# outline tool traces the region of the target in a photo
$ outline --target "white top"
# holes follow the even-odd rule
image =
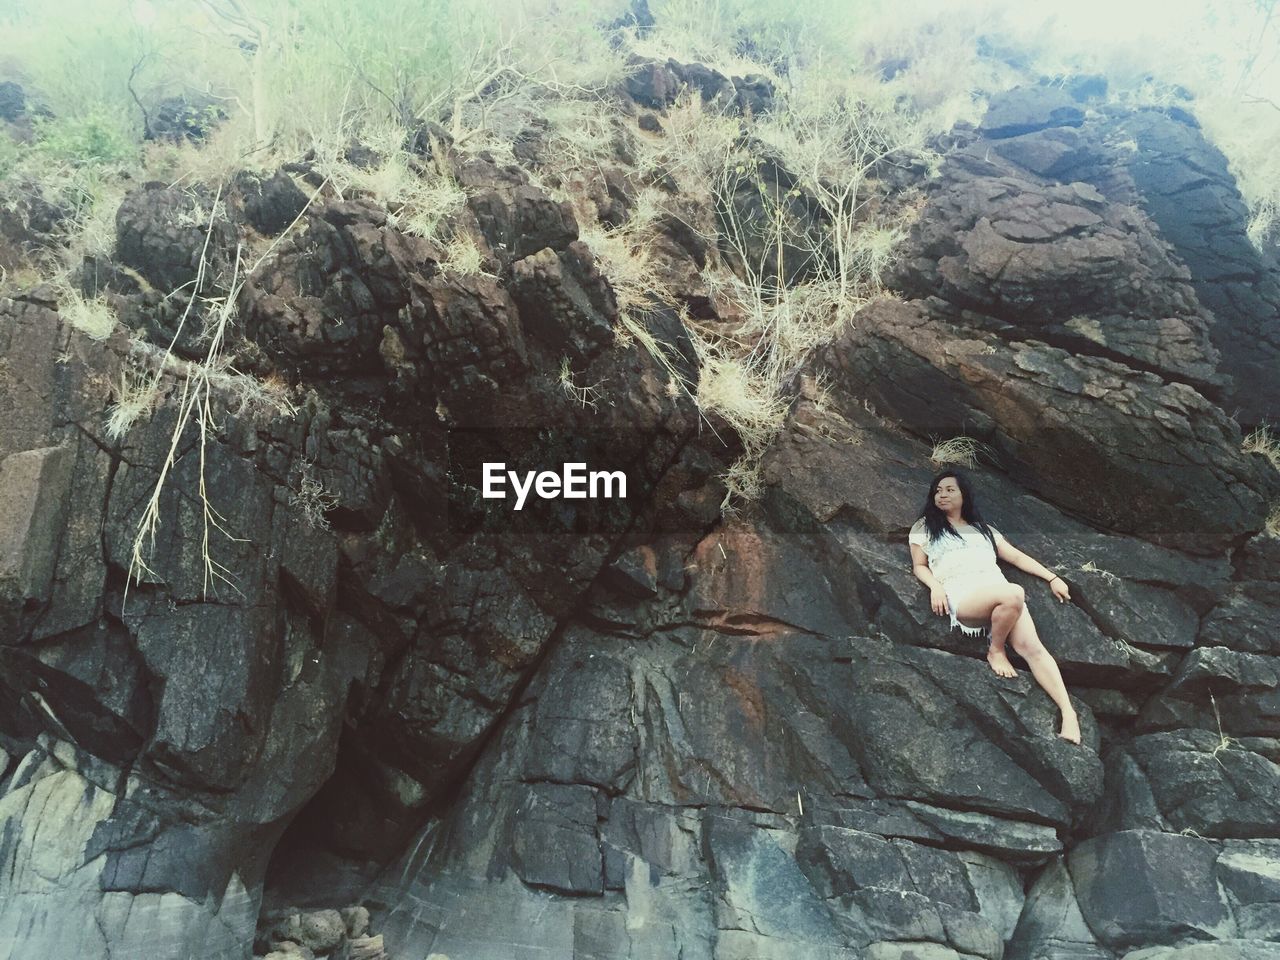
[[[956,527],[959,537],[946,533],[929,543],[924,518],[920,518],[909,531],[909,544],[919,544],[924,550],[934,577],[949,591],[992,580],[1007,582],[997,563],[997,555],[987,537],[975,527],[968,525]],[[1004,542],[1005,538],[994,526],[988,524],[996,543]]]

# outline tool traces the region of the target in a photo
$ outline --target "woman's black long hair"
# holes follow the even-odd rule
[[[994,537],[987,523],[982,519],[971,483],[965,475],[957,470],[944,470],[932,479],[921,515],[925,522],[930,543],[947,532],[961,539],[960,533],[950,524],[945,513],[935,505],[934,500],[938,485],[946,478],[954,478],[962,496],[961,514],[964,520],[984,534],[992,544],[993,552],[996,548]]]

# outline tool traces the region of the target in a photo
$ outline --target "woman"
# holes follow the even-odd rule
[[[944,471],[934,478],[920,518],[911,528],[909,539],[914,574],[931,589],[931,607],[937,615],[951,614],[951,625],[972,636],[989,635],[990,642],[986,658],[996,674],[1005,678],[1017,676],[1005,652],[1006,640],[1024,658],[1038,681],[1063,713],[1059,736],[1076,744],[1080,742],[1079,722],[1055,661],[1041,643],[1025,601],[1025,589],[1006,580],[997,563],[997,558],[1047,581],[1053,594],[1063,603],[1071,599],[1065,581],[1010,544],[997,529],[982,521],[969,480],[957,471]]]

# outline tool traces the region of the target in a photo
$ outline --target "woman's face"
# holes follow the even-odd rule
[[[934,503],[942,512],[947,512],[953,508],[961,507],[963,503],[963,498],[955,478],[948,477],[940,481],[935,490],[934,497]]]

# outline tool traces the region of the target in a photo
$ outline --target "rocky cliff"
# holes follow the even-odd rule
[[[617,335],[618,304],[572,213],[521,170],[423,137],[418,149],[454,165],[488,270],[452,274],[434,243],[401,232],[380,204],[301,189],[322,179],[304,163],[271,179],[240,177],[207,228],[182,214],[190,194],[152,183],[131,192],[118,214],[116,256],[86,272],[128,323],[175,347],[170,363],[123,332],[95,342],[63,320],[56,293],[38,285],[0,305],[0,957],[240,960],[274,942],[265,931],[283,907],[369,905],[389,958],[605,960],[1174,958],[1280,958],[1280,540],[1264,529],[1280,480],[1267,458],[1242,451],[1243,432],[1280,412],[1280,267],[1245,239],[1245,210],[1222,157],[1182,111],[1119,108],[1044,86],[996,98],[979,129],[958,130],[884,296],[796,374],[786,428],[766,452],[760,499],[726,518],[720,476],[740,451],[725,423],[706,423],[649,350]],[[1016,656],[1017,678],[997,678],[976,641],[944,630],[912,572],[905,540],[933,473],[933,441],[964,433],[991,451],[976,474],[988,519],[1071,584],[1072,604],[1011,569],[1082,714],[1082,745],[1056,738],[1056,710]],[[201,268],[235,271],[238,242],[281,241],[240,291],[233,349],[241,373],[294,386],[291,411],[229,377],[203,381],[206,418],[177,431],[191,398],[180,358],[203,356],[209,327],[183,321]],[[627,472],[627,500],[562,502],[518,513],[478,501],[477,463],[553,465],[574,459]],[[658,63],[628,86],[642,125],[657,129],[681,79],[750,112],[769,109],[759,83]],[[115,438],[104,417],[118,384],[137,370],[162,370],[162,395],[149,415]],[[695,278],[708,250],[673,220],[659,249],[671,278]],[[650,330],[691,379],[698,370],[674,302]],[[636,195],[621,163],[595,186],[598,208],[624,220]],[[155,496],[160,521],[140,583],[129,580],[136,532]],[[594,403],[562,385],[566,362],[574,383],[601,385]],[[692,284],[679,297],[713,315],[714,304]]]

